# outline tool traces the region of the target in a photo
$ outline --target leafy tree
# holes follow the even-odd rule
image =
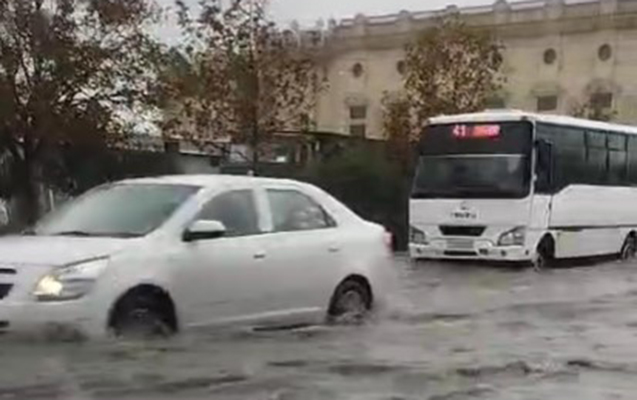
[[[225,140],[250,145],[253,171],[257,168],[260,155],[266,151],[271,135],[279,131],[308,129],[310,122],[310,115],[315,103],[316,95],[321,86],[313,58],[299,43],[291,32],[282,32],[268,17],[266,0],[233,0],[229,2],[221,0],[201,0],[196,15],[181,0],[177,0],[179,21],[185,35],[185,43],[173,52],[162,82],[160,104],[167,111],[164,126],[167,135],[202,145]]]
[[[405,91],[412,104],[419,125],[428,118],[441,114],[452,114],[477,111],[483,109],[487,101],[500,87],[500,70],[503,60],[501,48],[490,33],[467,26],[456,16],[450,16],[442,19],[432,28],[423,32],[415,41],[406,47],[406,62]]]
[[[499,90],[503,80],[500,70],[503,62],[502,48],[489,32],[465,25],[457,16],[449,16],[438,20],[433,27],[422,32],[415,40],[406,46],[405,71],[402,94],[396,95],[387,95],[384,102],[385,113],[384,128],[389,139],[399,142],[416,141],[420,137],[421,131],[428,118],[443,114],[453,114],[478,111],[484,109],[489,99]]]
[[[133,122],[131,116],[136,114],[146,102],[147,90],[152,79],[152,66],[157,47],[146,29],[157,15],[155,7],[146,0],[0,0],[0,148],[4,181],[0,187],[5,193],[19,200],[18,214],[23,222],[31,222],[37,218],[40,184],[47,182],[62,183],[68,180],[68,170],[64,170],[64,154],[67,149],[86,147],[102,147],[122,139],[125,131]]]

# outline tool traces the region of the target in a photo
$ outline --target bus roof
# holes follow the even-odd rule
[[[442,116],[431,118],[429,120],[429,125],[460,123],[478,123],[493,122],[516,121],[532,121],[564,126],[570,126],[600,130],[632,134],[637,135],[637,126],[624,125],[604,122],[595,121],[567,116],[540,114],[516,110],[488,110],[483,112]]]

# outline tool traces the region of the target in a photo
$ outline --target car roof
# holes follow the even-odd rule
[[[301,182],[288,179],[267,178],[247,176],[228,175],[216,174],[203,174],[199,175],[172,175],[129,179],[122,181],[123,183],[154,184],[160,184],[189,185],[206,187],[210,187],[229,184],[293,184],[297,186],[310,186]]]

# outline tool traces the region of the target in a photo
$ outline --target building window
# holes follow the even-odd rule
[[[553,65],[557,58],[557,54],[555,50],[551,48],[544,51],[543,58],[545,64],[548,65]]]
[[[590,105],[592,109],[597,110],[604,110],[612,108],[613,98],[613,94],[606,92],[599,93],[595,93],[591,95],[590,101]]]
[[[362,76],[364,71],[364,68],[362,64],[358,62],[359,63],[355,63],[352,68],[352,73],[355,78],[358,78]]]
[[[401,76],[405,74],[406,70],[406,64],[404,60],[401,60],[397,62],[396,67],[397,71]]]
[[[598,48],[598,56],[599,60],[604,61],[605,61],[609,60],[612,56],[612,47],[608,44],[604,44]]]
[[[363,123],[355,123],[351,124],[349,129],[350,131],[350,135],[354,137],[365,138],[366,136],[366,125]]]
[[[555,95],[548,96],[541,96],[537,98],[537,111],[541,112],[554,111],[557,109],[558,103],[558,97]]]
[[[351,106],[349,110],[350,110],[350,119],[356,120],[365,119],[367,118],[367,106],[363,105],[360,105],[356,106]]]
[[[364,104],[358,104],[354,105],[350,105],[348,109],[349,113],[349,131],[351,136],[358,137],[366,137],[366,127],[368,111],[368,106]]]

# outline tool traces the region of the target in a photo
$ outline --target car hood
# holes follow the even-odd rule
[[[34,236],[12,236],[0,238],[0,264],[4,265],[11,264],[16,266],[23,265],[34,265],[59,266],[85,260],[114,254],[133,244],[136,239],[98,238],[59,237]]]

